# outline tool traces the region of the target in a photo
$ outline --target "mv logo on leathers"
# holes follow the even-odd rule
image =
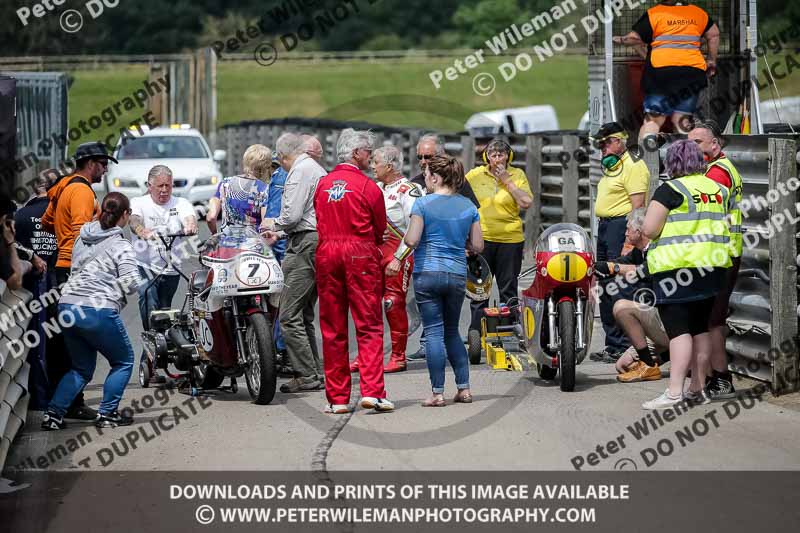
[[[337,202],[341,201],[344,197],[347,192],[353,192],[346,189],[347,182],[344,180],[335,180],[332,185],[330,189],[323,191],[328,194],[328,202]]]

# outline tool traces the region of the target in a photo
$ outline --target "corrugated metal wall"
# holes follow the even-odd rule
[[[55,167],[66,157],[65,147],[60,148],[55,142],[45,143],[39,142],[45,139],[52,139],[53,135],[66,135],[68,126],[67,97],[68,82],[66,74],[60,73],[2,72],[2,74],[16,79],[17,140],[17,157],[22,158],[33,152],[47,167]]]

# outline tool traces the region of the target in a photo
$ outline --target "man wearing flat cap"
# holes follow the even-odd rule
[[[595,203],[595,214],[598,220],[597,239],[597,261],[607,261],[623,255],[622,250],[624,245],[628,214],[634,209],[644,206],[649,185],[649,171],[644,161],[634,161],[627,150],[627,133],[621,125],[614,121],[603,125],[593,138],[594,145],[602,151],[602,177],[597,186],[597,197]],[[606,291],[602,291],[600,301],[601,319],[606,338],[605,350],[589,355],[592,360],[613,363],[631,344],[622,330],[616,323],[613,316],[614,298]]]
[[[118,162],[108,153],[106,145],[100,142],[83,143],[77,148],[74,158],[76,169],[75,173],[61,178],[48,190],[49,205],[42,218],[42,225],[44,229],[56,235],[57,245],[56,280],[59,287],[66,283],[70,274],[72,252],[75,240],[84,224],[99,216],[100,206],[91,185],[100,182],[108,167],[108,161]],[[47,364],[50,383],[57,384],[66,372],[71,369],[71,363],[61,335],[54,336],[47,348]],[[86,420],[94,420],[98,414],[85,404],[82,391],[70,407],[65,417]],[[52,345],[62,349],[51,349]]]

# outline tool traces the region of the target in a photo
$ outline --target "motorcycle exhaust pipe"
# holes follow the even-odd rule
[[[576,290],[576,350],[581,351],[585,348],[584,337],[584,324],[583,317],[584,313],[583,308],[583,302],[581,298],[580,290]]]
[[[548,347],[554,351],[558,350],[560,345],[560,341],[557,337],[556,317],[557,315],[555,306],[552,295],[548,300],[548,316],[549,338]]]
[[[188,341],[183,333],[176,328],[170,328],[167,333],[169,340],[175,345],[178,352],[185,354],[189,354],[193,360],[198,359],[194,344]]]

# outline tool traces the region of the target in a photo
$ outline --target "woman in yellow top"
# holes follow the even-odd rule
[[[524,237],[520,210],[528,209],[532,204],[532,195],[526,174],[520,169],[510,166],[513,155],[510,145],[502,139],[494,139],[488,144],[484,153],[484,165],[473,169],[467,173],[466,178],[473,190],[480,204],[479,212],[480,222],[485,244],[483,254],[495,278],[501,302],[505,303],[517,295],[517,279],[520,273],[523,253]],[[480,321],[483,309],[487,307],[488,301],[476,302],[471,302],[472,314],[470,329],[480,330]]]

